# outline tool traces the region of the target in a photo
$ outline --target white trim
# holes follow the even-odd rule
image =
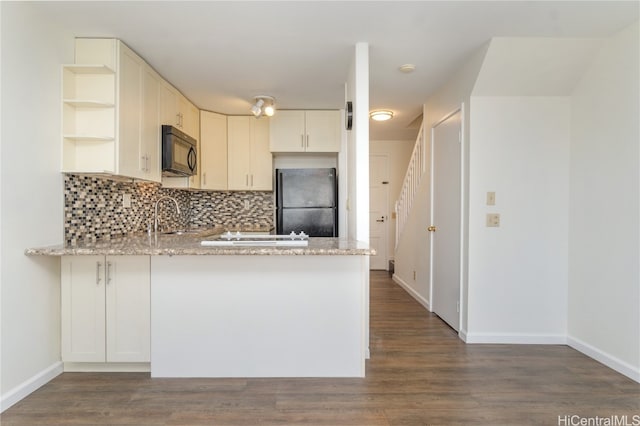
[[[150,372],[151,370],[150,363],[140,362],[142,363],[103,363],[81,362],[64,362],[64,372]]]
[[[392,277],[393,281],[403,288],[405,291],[430,312],[431,310],[429,301],[422,296],[417,292],[410,286],[394,273]]]
[[[560,345],[565,345],[567,340],[565,335],[557,334],[526,334],[504,333],[473,333],[465,332],[463,340],[469,344],[537,344]]]
[[[459,338],[464,342],[466,343],[470,343],[468,341],[468,334],[466,329],[463,329],[462,326],[460,330],[458,333]]]
[[[0,400],[0,412],[3,412],[59,375],[63,373],[63,366],[62,362],[58,361],[7,392],[8,393],[3,394]]]
[[[639,383],[640,383],[640,368],[636,367],[609,354],[589,344],[574,337],[567,336],[567,345],[593,359]]]

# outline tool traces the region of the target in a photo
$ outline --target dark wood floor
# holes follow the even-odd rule
[[[579,423],[559,422],[559,416],[606,417],[626,415],[629,424],[640,416],[640,385],[565,346],[511,345],[465,345],[438,317],[429,313],[390,280],[385,272],[372,272],[371,279],[371,354],[365,379],[150,379],[148,374],[132,373],[103,374],[65,373],[3,413],[0,419],[2,426],[33,425],[255,425],[263,424],[300,425],[450,425],[455,424],[518,425],[525,424],[566,425]]]

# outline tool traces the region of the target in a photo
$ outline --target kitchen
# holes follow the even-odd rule
[[[65,245],[27,249],[27,255],[61,256],[62,359],[65,371],[151,371],[152,377],[363,376],[368,349],[367,256],[374,253],[362,242],[338,237],[338,154],[344,143],[340,110],[279,111],[274,116],[275,98],[257,96],[252,116],[228,116],[200,111],[119,39],[78,38],[75,42],[75,62],[63,66],[63,171],[65,175]],[[307,155],[334,168],[272,168],[272,164],[294,163],[302,167],[309,163]],[[249,323],[249,329],[228,330],[229,324]],[[253,344],[238,342],[236,336],[248,337],[250,329]],[[219,189],[214,193],[199,190],[202,185]],[[229,211],[227,215],[210,214],[213,209]],[[334,321],[326,322],[326,312],[331,310]],[[270,324],[273,309],[281,314]],[[278,345],[265,346],[265,337]]]
[[[41,257],[25,257],[22,251],[15,253],[13,246],[36,247],[62,242],[63,207],[59,195],[62,191],[63,185],[58,159],[60,155],[58,146],[49,141],[59,141],[60,114],[50,112],[60,106],[59,75],[49,71],[59,69],[61,63],[73,63],[73,53],[70,47],[72,36],[59,29],[59,38],[48,37],[44,29],[47,25],[33,25],[32,28],[42,28],[41,35],[34,38],[28,46],[34,57],[28,60],[14,52],[13,58],[19,58],[27,64],[5,72],[3,64],[3,77],[22,84],[10,85],[3,84],[3,94],[13,94],[18,127],[25,137],[16,132],[7,134],[22,143],[13,145],[5,143],[7,133],[3,135],[3,205],[8,207],[3,212],[3,256],[3,364],[11,367],[11,373],[4,372],[4,389],[11,389],[51,365],[51,359],[59,359],[59,343],[55,340],[60,331],[52,319],[59,317],[59,308],[56,304],[59,294],[51,283],[59,282],[59,270],[54,261]],[[16,28],[19,18],[12,29],[26,40],[3,39],[3,44],[13,41],[18,45],[30,41],[29,32]],[[33,164],[27,173],[17,164],[11,165],[11,159],[29,157]],[[45,19],[36,12],[22,11],[17,16],[40,23]],[[5,329],[6,317],[14,324],[21,324],[20,330]],[[11,190],[8,179],[20,181],[20,191]],[[18,100],[25,97],[30,99],[28,112]],[[349,219],[353,229],[367,222]],[[27,117],[37,117],[39,125],[33,128]],[[19,213],[8,209],[12,205],[24,206]],[[15,286],[5,286],[6,279],[17,282]],[[21,336],[34,336],[25,342]],[[33,88],[35,93],[23,89],[28,87]],[[46,205],[46,215],[41,207]]]

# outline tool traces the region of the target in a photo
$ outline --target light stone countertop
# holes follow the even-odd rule
[[[60,245],[44,247],[29,248],[24,251],[26,255],[60,256],[67,255],[211,255],[373,255],[377,253],[365,243],[335,238],[310,237],[308,247],[276,247],[254,246],[228,247],[224,246],[208,247],[201,246],[201,240],[212,239],[227,230],[223,228],[208,228],[199,233],[178,235],[172,234],[133,234],[108,240],[101,240],[90,242],[82,242],[75,245]],[[251,230],[257,232],[262,230]]]

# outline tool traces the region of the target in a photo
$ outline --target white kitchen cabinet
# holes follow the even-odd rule
[[[61,297],[62,361],[66,363],[148,363],[150,359],[150,257],[144,256],[63,256],[61,260]]]
[[[270,129],[270,152],[339,152],[341,144],[340,115],[339,110],[310,110],[304,111],[280,110],[271,118]]]
[[[190,101],[168,82],[164,81],[161,90],[161,124],[174,126],[184,132],[196,139],[199,139],[199,110]]]
[[[162,80],[160,76],[152,69],[146,65],[143,70],[143,106],[140,145],[138,157],[139,163],[138,168],[144,178],[151,181],[161,182],[161,142],[160,107],[160,87]]]
[[[212,190],[228,190],[227,145],[227,116],[207,111],[201,111],[200,126],[200,131],[201,139],[200,144],[201,174],[201,189]]]
[[[258,190],[271,191],[273,187],[272,155],[269,148],[269,120],[265,118],[256,119],[252,116],[228,116],[227,120],[228,142],[228,190]]]
[[[160,125],[172,125],[197,140],[197,170],[195,175],[188,177],[162,177],[162,187],[188,189],[199,189],[201,182],[200,174],[201,166],[200,121],[199,111],[197,107],[190,102],[176,89],[166,81],[162,81],[160,88]]]
[[[138,55],[117,39],[76,39],[76,64],[63,65],[63,112],[62,116],[63,146],[63,172],[103,174],[160,181],[159,138],[153,142],[146,130],[147,126],[157,125],[158,101],[154,82],[149,82],[148,75],[152,70]]]

